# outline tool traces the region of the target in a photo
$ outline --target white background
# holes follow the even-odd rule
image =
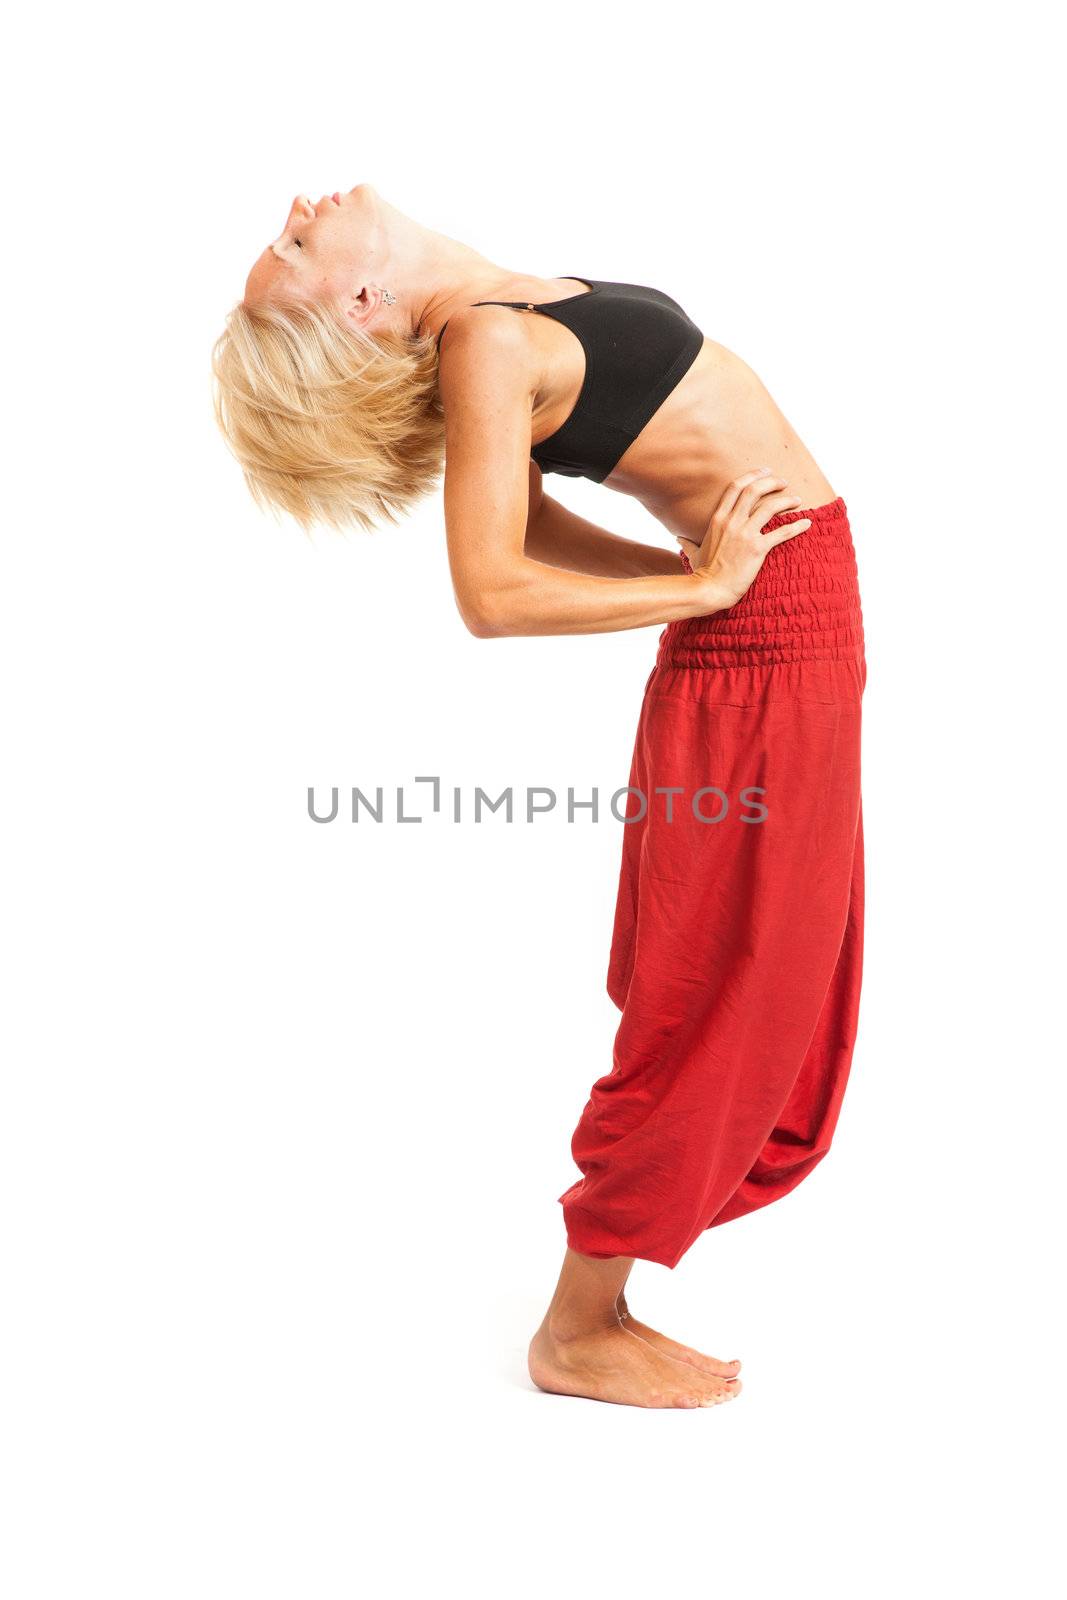
[[[5,98],[7,493],[3,594],[7,1006],[1,1162],[6,1589],[12,1600],[85,1595],[326,1600],[353,1594],[694,1596],[1052,1594],[1053,1433],[1063,1356],[1053,1302],[1060,1246],[1063,1097],[1059,751],[1063,592],[1061,259],[1055,254],[1057,59],[1044,5],[286,7],[263,2],[176,14],[131,6],[61,7],[22,22]],[[658,632],[481,642],[464,633],[448,584],[439,496],[401,530],[307,540],[256,511],[210,416],[209,346],[292,199],[368,180],[399,208],[515,270],[661,285],[761,375],[850,509],[868,640],[864,799],[868,865],[867,964],[859,1046],[834,1151],[787,1201],[703,1237],[675,1272],[638,1263],[630,1297],[639,1316],[744,1365],[744,1397],[713,1412],[651,1413],[543,1396],[528,1384],[523,1355],[558,1271],[570,1135],[592,1082],[608,1068],[617,1014],[603,991],[622,831],[617,823],[312,825],[306,786],[402,784],[425,772],[462,787],[620,787]],[[549,491],[615,532],[671,542],[636,505],[591,484],[554,478]]]

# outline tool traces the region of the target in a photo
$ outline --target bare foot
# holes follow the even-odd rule
[[[600,1330],[563,1339],[553,1334],[547,1318],[530,1344],[528,1363],[531,1378],[538,1387],[548,1392],[648,1408],[698,1408],[732,1400],[741,1391],[741,1382],[700,1372],[693,1364],[674,1360],[617,1322]]]
[[[730,1379],[736,1377],[742,1364],[739,1360],[723,1361],[681,1344],[647,1326],[634,1317],[627,1307],[624,1294],[620,1294],[616,1306],[622,1325],[628,1330],[654,1348],[674,1360],[684,1362],[712,1376]]]

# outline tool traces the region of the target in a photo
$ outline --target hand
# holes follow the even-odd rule
[[[695,556],[688,551],[695,574],[713,584],[722,609],[731,606],[749,589],[770,550],[779,544],[798,536],[811,526],[811,518],[796,519],[765,534],[761,530],[777,513],[794,509],[802,503],[798,496],[784,492],[786,480],[773,476],[768,469],[760,468],[747,473],[729,483],[712,515],[706,534]]]

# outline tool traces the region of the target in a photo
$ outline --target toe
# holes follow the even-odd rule
[[[719,1404],[734,1399],[740,1392],[742,1386],[738,1380],[725,1380],[720,1384],[703,1399],[702,1404],[706,1406]]]
[[[721,1361],[714,1358],[703,1358],[709,1362],[709,1367],[717,1375],[727,1379],[734,1377],[740,1369],[741,1364],[739,1360]]]

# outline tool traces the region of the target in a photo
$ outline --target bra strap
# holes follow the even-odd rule
[[[484,300],[471,303],[471,306],[496,305],[531,311],[539,309],[534,303],[520,302],[510,302],[491,300]],[[436,346],[439,352],[441,339],[450,319],[446,319],[446,323],[442,327],[437,337]]]
[[[472,306],[489,305],[498,305],[528,311],[533,311],[543,309],[540,305],[528,302],[511,302],[492,300],[484,300],[471,303]],[[436,346],[439,351],[441,338],[448,324],[447,319],[437,337]],[[591,281],[575,277],[572,280],[586,284],[587,288],[591,287]],[[582,298],[582,296],[577,296],[572,298]]]

